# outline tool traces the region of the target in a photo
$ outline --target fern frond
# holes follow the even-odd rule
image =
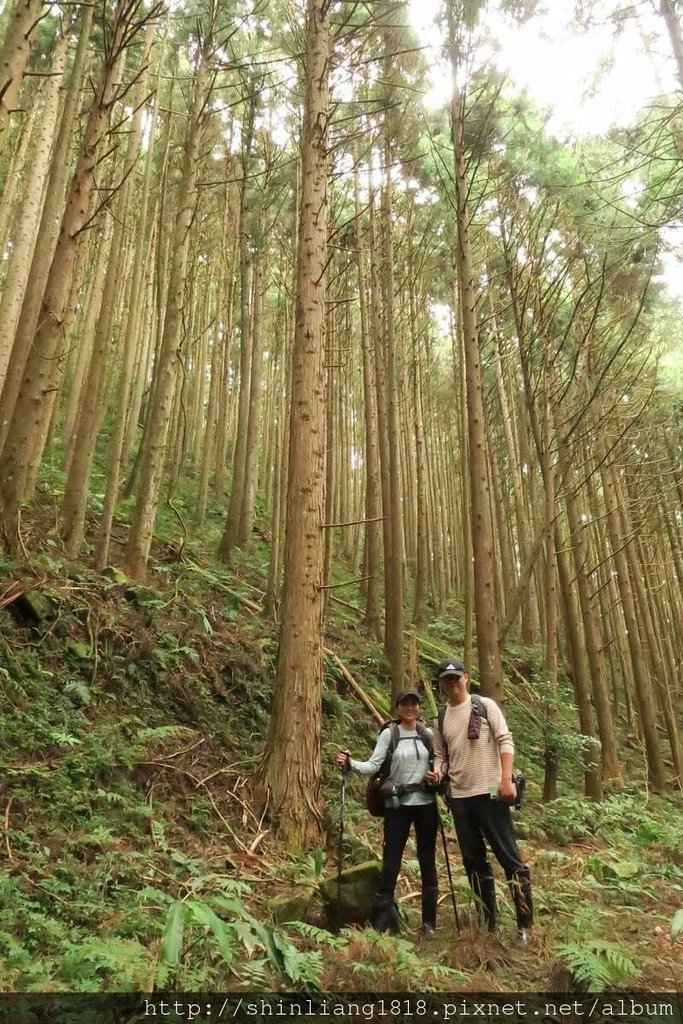
[[[581,944],[573,943],[560,945],[557,949],[559,955],[577,982],[586,985],[591,992],[602,991],[612,986],[633,981],[638,976],[638,968],[623,948],[606,940],[594,939]]]
[[[286,923],[286,930],[298,932],[304,937],[312,940],[321,945],[325,945],[335,949],[342,949],[347,947],[348,943],[345,938],[334,935],[329,932],[308,923],[296,921]]]

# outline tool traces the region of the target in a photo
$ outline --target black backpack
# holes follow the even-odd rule
[[[400,738],[399,720],[395,719],[384,724],[380,729],[380,734],[387,728],[391,729],[391,734],[388,752],[379,770],[371,776],[367,784],[365,797],[366,807],[370,814],[375,817],[383,817],[386,809],[386,794],[382,792],[382,785],[386,781],[391,770],[392,759]],[[424,723],[418,721],[415,726],[418,737],[428,750],[430,766],[433,762],[433,748],[432,739]]]
[[[481,730],[481,722],[485,720],[488,724],[488,708],[484,701],[476,694],[470,694],[472,706],[468,726],[468,739],[473,740],[479,739]],[[516,809],[521,806],[526,782],[526,778],[522,772],[516,769],[512,773],[512,780],[517,792],[513,805]],[[446,761],[448,758],[448,749],[443,729],[443,725],[446,708],[439,709],[437,722]],[[448,793],[448,779],[444,778],[439,785],[439,792],[442,796]]]

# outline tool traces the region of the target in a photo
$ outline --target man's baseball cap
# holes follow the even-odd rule
[[[422,698],[417,689],[411,688],[407,688],[400,691],[396,696],[395,705],[399,704],[410,697],[417,699],[421,704]]]
[[[456,659],[447,659],[442,661],[438,669],[438,678],[440,679],[446,676],[451,675],[462,676],[466,671],[464,664],[460,661]]]

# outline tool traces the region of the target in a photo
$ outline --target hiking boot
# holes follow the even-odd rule
[[[398,934],[400,930],[398,911],[393,898],[381,897],[375,899],[371,920],[374,928],[381,933],[385,933]]]
[[[531,934],[529,929],[525,928],[519,928],[512,942],[514,947],[522,949],[530,947],[531,942]]]
[[[423,941],[428,941],[432,940],[436,938],[436,931],[435,927],[431,924],[427,923],[423,923],[421,927],[420,936]]]

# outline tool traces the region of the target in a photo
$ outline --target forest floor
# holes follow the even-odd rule
[[[505,992],[629,989],[662,992],[681,989],[683,939],[675,937],[683,906],[683,820],[680,797],[647,793],[640,747],[621,721],[627,782],[596,805],[582,800],[579,746],[569,683],[562,681],[560,724],[564,740],[559,800],[541,804],[543,705],[533,690],[540,652],[509,643],[505,656],[511,678],[507,711],[529,782],[525,806],[516,819],[522,848],[532,870],[537,921],[532,949],[518,952],[509,945],[514,928],[511,904],[498,872],[501,931],[495,939],[480,932],[451,831],[446,820],[462,930],[455,930],[441,849],[439,853],[442,898],[437,941],[422,946],[418,940],[419,880],[414,852],[408,851],[398,896],[405,919],[404,933],[395,938],[353,927],[335,935],[310,924],[274,924],[272,901],[335,873],[340,787],[333,754],[344,745],[361,756],[372,747],[376,729],[332,665],[327,663],[323,707],[323,763],[328,832],[318,848],[293,856],[280,848],[261,813],[254,781],[269,717],[277,638],[277,623],[256,612],[268,568],[268,544],[260,535],[228,572],[209,557],[220,522],[204,533],[205,548],[189,542],[179,560],[171,522],[167,539],[155,543],[149,586],[133,584],[114,568],[97,573],[86,563],[66,562],[50,532],[50,511],[37,509],[25,520],[26,536],[42,534],[44,552],[22,565],[0,564],[5,580],[0,597],[0,676],[4,676],[0,758],[0,991],[175,990]],[[366,636],[350,601],[331,603],[326,642],[380,704],[388,676],[378,643]],[[349,783],[344,853],[349,863],[381,852],[381,823],[367,817],[361,779]],[[461,649],[457,611],[432,621],[417,643],[435,657]]]

